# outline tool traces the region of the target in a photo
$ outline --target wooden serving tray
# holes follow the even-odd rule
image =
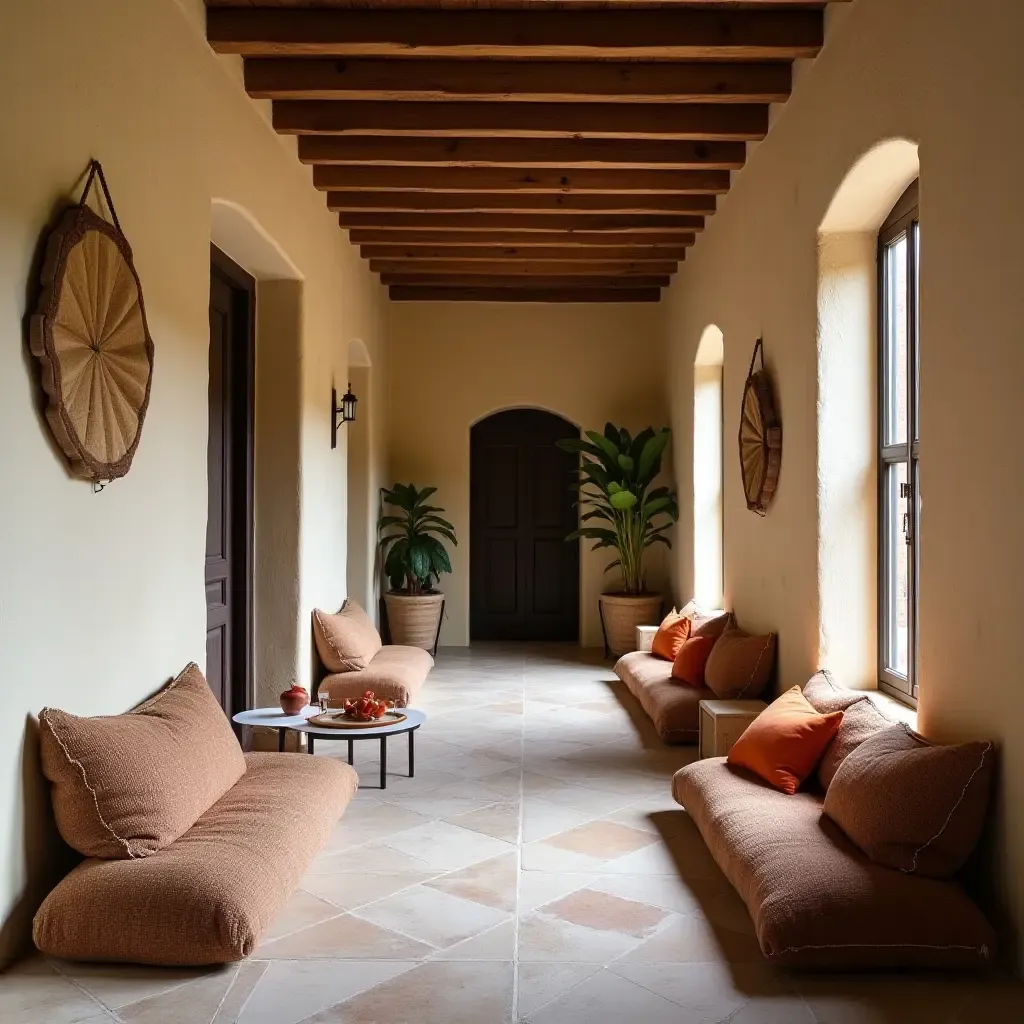
[[[368,721],[361,721],[346,717],[343,711],[339,709],[320,714],[307,719],[307,724],[323,728],[350,729],[354,730],[379,728],[400,723],[407,720],[407,716],[401,712],[389,711],[381,718]]]

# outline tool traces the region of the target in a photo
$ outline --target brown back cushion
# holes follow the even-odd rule
[[[705,684],[721,699],[757,698],[770,679],[775,657],[776,637],[774,633],[758,636],[748,634],[736,626],[734,621],[730,621],[713,647],[705,667]]]
[[[358,671],[366,668],[383,645],[374,624],[359,604],[349,598],[339,613],[333,614],[316,609],[313,613],[314,637],[318,653],[326,669],[331,673]]]
[[[894,724],[892,720],[883,715],[868,697],[862,697],[847,706],[842,722],[836,735],[823,756],[818,768],[818,779],[823,790],[827,790],[845,758],[872,736]]]
[[[823,810],[872,861],[907,872],[938,878],[950,877],[963,866],[977,843],[988,807],[995,752],[992,743],[976,742],[943,746],[932,744],[902,724],[896,724],[872,736],[846,757],[828,788]]]
[[[843,711],[864,697],[864,692],[851,690],[838,685],[828,670],[820,670],[803,687],[804,696],[819,713],[826,714],[838,711]]]
[[[242,777],[246,768],[244,756],[228,721],[198,667],[193,663],[154,697],[123,715],[85,718],[47,707],[40,714],[41,767],[52,784],[52,799],[57,825],[66,843],[86,856],[122,859],[148,856],[171,844]]]

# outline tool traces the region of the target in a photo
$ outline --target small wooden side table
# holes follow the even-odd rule
[[[654,638],[658,630],[658,626],[650,626],[642,625],[636,627],[636,651],[651,653]]]
[[[702,700],[699,704],[699,758],[727,756],[736,741],[749,725],[767,706],[765,702],[758,700]]]

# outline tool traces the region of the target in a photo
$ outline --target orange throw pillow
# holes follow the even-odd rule
[[[704,669],[710,653],[716,642],[716,638],[712,636],[692,636],[684,642],[674,660],[672,675],[673,679],[698,687],[704,686]]]
[[[728,757],[728,763],[749,770],[787,794],[794,794],[803,781],[811,775],[838,730],[843,718],[843,711],[819,715],[803,695],[799,686],[795,686],[776,700],[752,722],[736,742]]]
[[[689,637],[691,628],[691,622],[689,618],[680,616],[676,613],[670,613],[662,622],[653,640],[651,653],[655,656],[673,662],[680,649]]]

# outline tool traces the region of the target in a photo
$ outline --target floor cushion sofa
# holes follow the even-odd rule
[[[821,771],[792,796],[723,758],[708,758],[682,768],[673,778],[672,795],[689,813],[719,866],[746,903],[764,956],[774,964],[799,969],[828,970],[913,968],[976,969],[992,964],[997,940],[990,923],[956,880],[895,869],[868,857],[823,810],[827,796]],[[830,679],[818,677],[803,691],[819,714],[858,708],[866,696],[837,688]],[[851,736],[866,744],[870,738],[866,714],[853,714],[845,740],[842,730],[832,742],[846,758],[856,756]],[[826,783],[843,778],[842,768],[827,751],[822,763]],[[876,737],[905,727],[880,717]],[[914,791],[925,794],[929,779],[918,779]]]
[[[336,759],[271,753],[243,753],[200,670],[193,664],[155,697],[125,715],[86,719],[46,708],[39,716],[42,766],[51,784],[55,816],[64,841],[86,856],[46,897],[34,918],[33,939],[42,953],[67,959],[183,966],[218,964],[238,960],[251,954],[332,830],[357,789],[357,773]]]
[[[329,694],[331,706],[341,706],[345,699],[360,697],[366,690],[372,690],[379,699],[391,700],[399,707],[411,707],[434,663],[430,654],[422,648],[398,645],[383,645],[375,626],[357,602],[349,599],[338,613],[330,614],[317,609],[313,614],[313,633],[319,661],[316,694]]]
[[[672,676],[673,662],[658,657],[651,653],[637,651],[622,656],[614,666],[614,672],[640,704],[646,715],[650,718],[659,737],[664,743],[675,744],[696,743],[699,735],[699,701],[715,699],[715,695],[709,688],[693,686],[674,680]]]

